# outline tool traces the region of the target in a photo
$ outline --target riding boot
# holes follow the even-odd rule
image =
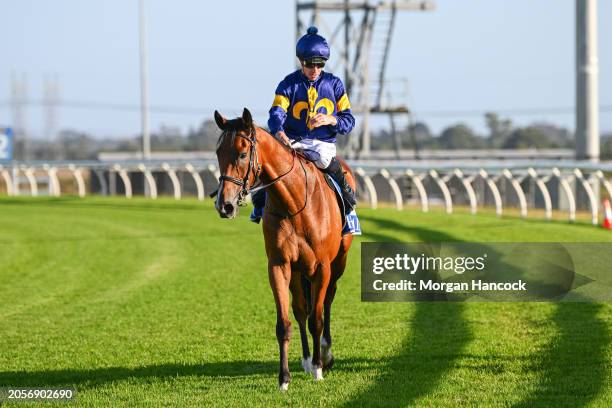
[[[355,194],[353,190],[346,180],[345,174],[343,169],[338,159],[334,157],[329,165],[325,171],[332,176],[339,185],[342,191],[342,195],[345,206],[345,214],[348,214],[355,208],[356,204]]]
[[[253,223],[259,224],[263,215],[263,210],[265,206],[266,198],[266,193],[264,189],[257,191],[253,194],[252,193],[251,199],[253,204],[253,208],[252,212],[250,216],[250,221],[255,222]]]

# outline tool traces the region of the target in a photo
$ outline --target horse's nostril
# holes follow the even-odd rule
[[[225,203],[224,204],[224,210],[226,214],[232,214],[234,209],[234,207],[231,203],[227,202]]]

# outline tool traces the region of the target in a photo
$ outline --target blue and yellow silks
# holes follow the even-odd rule
[[[281,81],[276,90],[274,100],[269,113],[268,127],[273,134],[282,129],[291,139],[311,138],[329,142],[335,142],[337,134],[345,135],[351,131],[356,123],[351,111],[351,106],[342,81],[337,77],[329,73],[323,72],[316,81],[310,82],[303,74],[301,70],[297,70]],[[322,113],[336,116],[338,124],[334,126],[329,125],[311,128],[307,122],[318,113]]]

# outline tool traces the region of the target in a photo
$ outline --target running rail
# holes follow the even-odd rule
[[[382,178],[386,180],[393,195],[395,200],[395,205],[397,210],[403,210],[403,200],[401,191],[395,179],[392,178],[390,174],[387,170],[383,168],[379,173],[382,177]]]
[[[453,211],[453,206],[452,197],[450,191],[447,186],[445,181],[441,178],[440,178],[438,173],[434,170],[430,170],[429,175],[434,181],[442,192],[444,198],[445,206],[446,213],[451,214]]]
[[[126,198],[131,198],[132,196],[132,187],[131,182],[126,170],[122,168],[122,166],[118,164],[115,164],[112,169],[116,172],[117,172],[122,181],[124,185],[125,195]]]
[[[544,179],[540,178],[537,173],[535,169],[529,167],[528,174],[535,182],[542,195],[544,201],[545,213],[545,218],[549,221],[552,217],[552,202],[550,194],[546,186],[545,181],[548,181],[548,178]]]
[[[355,172],[356,175],[362,179],[365,186],[368,191],[368,193],[370,200],[370,208],[375,209],[377,208],[378,200],[376,190],[374,184],[371,179],[361,167],[358,167]]]
[[[471,214],[477,214],[479,207],[493,206],[498,217],[503,215],[505,206],[517,206],[522,218],[527,217],[530,206],[544,209],[545,219],[550,220],[557,208],[567,212],[569,222],[575,221],[578,207],[588,209],[590,222],[595,225],[599,223],[600,209],[600,196],[612,200],[612,163],[599,165],[591,163],[570,162],[562,167],[557,163],[541,161],[526,165],[509,162],[502,166],[496,164],[455,166],[424,161],[413,163],[395,161],[367,162],[353,163],[356,177],[365,191],[369,206],[375,210],[379,205],[381,195],[376,187],[381,187],[391,195],[385,197],[398,211],[402,211],[407,203],[415,201],[423,212],[429,211],[436,202],[427,190],[433,186],[441,192],[443,209],[450,215],[453,211],[457,195],[466,195]],[[199,201],[207,200],[206,191],[219,179],[220,171],[213,159],[183,161],[122,161],[113,163],[105,162],[3,162],[0,166],[0,183],[5,182],[7,196],[27,195],[36,196],[41,193],[40,186],[48,185],[49,196],[67,195],[69,190],[63,191],[59,175],[69,172],[76,185],[76,194],[81,198],[91,193],[90,180],[97,181],[94,185],[99,194],[107,195],[111,192],[109,188],[109,176],[120,178],[124,187],[126,199],[133,197],[133,177],[141,173],[144,180],[146,196],[154,200],[161,194],[169,195],[178,200],[184,197],[188,188],[181,183],[185,176],[192,180],[191,189]],[[170,179],[170,185],[158,185],[156,179],[162,173]],[[523,188],[527,182],[531,183],[528,189]],[[214,181],[209,179],[207,173],[214,177]],[[509,194],[516,198],[508,201]],[[542,198],[535,201],[536,195]]]
[[[515,192],[519,200],[519,205],[521,218],[525,218],[527,215],[527,208],[526,197],[524,192],[518,180],[514,178],[512,172],[508,169],[504,169],[502,172],[502,176],[509,181]]]
[[[148,197],[152,199],[157,199],[157,187],[154,179],[151,172],[146,166],[144,163],[142,163],[138,165],[138,169],[142,172],[148,186]]]
[[[427,194],[426,190],[423,185],[422,181],[425,177],[425,175],[416,175],[411,169],[407,169],[405,175],[412,181],[416,188],[420,199],[422,212],[428,212],[429,208],[429,203]]]
[[[167,174],[170,179],[173,186],[174,193],[174,197],[177,201],[181,199],[181,189],[179,180],[174,169],[172,169],[168,163],[163,163],[162,168]]]
[[[493,196],[496,210],[496,216],[501,217],[503,213],[503,205],[501,195],[497,186],[495,182],[489,176],[486,170],[480,168],[478,174],[485,182],[486,186],[488,186]]]
[[[6,169],[1,165],[0,166],[0,174],[2,177],[6,185],[7,194],[8,196],[12,196],[14,195],[14,191],[13,182],[10,175],[9,171]]]

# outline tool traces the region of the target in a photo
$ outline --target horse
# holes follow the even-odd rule
[[[262,225],[268,262],[268,275],[276,306],[276,333],[279,349],[279,390],[287,390],[291,377],[288,364],[288,351],[292,324],[289,316],[290,292],[292,310],[299,327],[302,349],[302,367],[317,380],[323,380],[323,371],[331,368],[334,362],[330,324],[331,308],[337,289],[337,282],[345,270],[348,252],[352,242],[352,235],[342,235],[342,215],[333,190],[328,186],[323,173],[288,145],[254,124],[251,113],[245,107],[242,116],[229,121],[215,110],[214,117],[217,125],[222,131],[217,144],[216,154],[219,162],[220,177],[215,206],[221,218],[235,218],[247,195],[257,189],[265,188],[267,196]],[[350,185],[355,189],[355,179],[347,164],[342,161]],[[311,357],[306,329],[306,321],[314,344]]]

